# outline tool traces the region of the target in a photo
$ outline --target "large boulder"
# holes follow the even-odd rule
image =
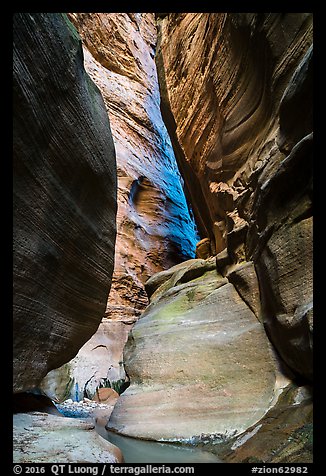
[[[96,330],[104,313],[113,269],[116,228],[116,173],[115,152],[108,119],[101,93],[84,70],[81,42],[75,29],[64,14],[16,13],[13,18],[13,75],[14,115],[13,133],[14,153],[14,234],[13,238],[14,316],[14,391],[19,392],[36,387],[47,372],[69,361]]]
[[[120,396],[106,428],[134,437],[158,440],[179,440],[199,443],[204,435],[214,438],[227,438],[231,435],[243,431],[261,418],[269,408],[277,390],[276,376],[278,372],[276,361],[262,325],[228,280],[219,275],[213,266],[214,260],[202,260],[198,259],[176,266],[173,274],[161,273],[167,280],[160,279],[160,275],[155,276],[157,287],[151,298],[151,303],[131,331],[125,351],[125,365],[132,385]],[[152,290],[155,288],[152,277]]]

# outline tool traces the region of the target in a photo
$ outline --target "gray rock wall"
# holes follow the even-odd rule
[[[17,13],[13,19],[14,42],[13,47],[14,141],[14,234],[13,238],[14,316],[14,391],[19,392],[35,387],[48,371],[69,361],[96,330],[104,313],[113,267],[116,230],[116,173],[115,152],[106,111],[101,94],[84,70],[81,42],[75,29],[63,14]]]

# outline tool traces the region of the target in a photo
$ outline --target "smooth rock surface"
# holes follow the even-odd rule
[[[81,420],[71,418],[61,417],[39,412],[32,413],[22,413],[14,415],[13,440],[13,463],[122,463],[123,459],[121,451],[115,446],[104,439],[96,433],[94,424]]]
[[[162,283],[152,296],[152,302],[132,329],[125,351],[125,365],[132,384],[120,397],[110,418],[107,428],[129,436],[158,440],[179,440],[199,442],[202,434],[213,435],[217,438],[226,438],[235,433],[243,431],[263,416],[274,398],[277,368],[267,337],[261,324],[230,283],[213,269],[209,260],[192,260],[188,266],[192,270],[197,268],[197,276],[186,274],[187,262],[183,263],[182,276],[180,280],[180,266],[168,280],[170,284]],[[199,263],[202,261],[202,273],[198,273]]]
[[[35,387],[49,371],[71,360],[96,330],[104,313],[112,276],[116,228],[116,195],[117,191],[115,153],[107,115],[101,94],[84,70],[80,39],[65,14],[27,13],[15,13],[13,19],[13,66],[14,118],[13,131],[14,159],[13,163],[14,181],[13,277],[14,283],[14,391],[19,392]]]
[[[174,266],[168,270],[163,271],[151,277],[146,283],[146,289],[150,298],[151,305],[164,294],[172,288],[196,279],[204,280],[208,277],[208,285],[212,275],[214,279],[217,276],[219,280],[219,284],[226,284],[227,280],[223,278],[216,273],[215,259],[209,259],[205,260],[201,259],[192,259]]]
[[[101,388],[99,389],[98,389],[93,399],[95,401],[101,403],[111,404],[111,401],[114,405],[115,404],[117,399],[118,399],[119,395],[116,391],[111,388]]]
[[[311,389],[308,387],[297,387],[293,384],[286,387],[283,391],[277,403],[257,424],[250,428],[240,436],[229,442],[226,449],[219,453],[225,462],[234,463],[313,463],[313,422],[312,399]]]
[[[91,338],[79,351],[77,355],[70,362],[59,368],[51,371],[47,375],[42,381],[40,387],[43,392],[55,401],[61,402],[69,398],[79,401],[85,397],[91,399],[96,395],[96,391],[99,387],[111,385],[113,387],[120,388],[124,381],[128,380],[125,373],[123,362],[123,350],[133,323],[135,322],[135,318],[129,320],[126,316],[124,320],[119,320],[103,318],[96,333]]]
[[[313,129],[312,115],[313,91],[313,47],[311,46],[296,69],[283,95],[280,106],[280,128],[278,140],[278,147],[286,151],[290,151],[300,139],[309,134]],[[298,119],[297,113],[300,108],[300,122]]]
[[[261,320],[260,297],[259,285],[255,269],[253,262],[246,262],[235,266],[230,269],[226,275],[227,279],[233,284],[238,292],[242,298],[250,308],[259,320]]]
[[[289,156],[284,160],[271,178],[263,183],[257,194],[257,201],[254,207],[254,224],[252,228],[251,241],[249,250],[252,254],[260,284],[262,317],[274,344],[287,364],[297,373],[311,381],[313,377],[313,271],[312,267],[313,259],[312,179],[312,136],[309,135],[293,148]]]

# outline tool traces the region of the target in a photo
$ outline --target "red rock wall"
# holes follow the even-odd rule
[[[117,157],[118,185],[117,236],[115,251],[115,264],[110,295],[103,319],[95,335],[79,351],[77,356],[66,366],[52,371],[42,383],[42,389],[50,396],[62,399],[67,387],[62,382],[74,381],[69,397],[81,399],[86,394],[91,397],[103,379],[113,382],[124,378],[125,374],[121,365],[123,349],[130,329],[148,303],[144,283],[150,276],[179,262],[194,256],[197,237],[193,220],[190,216],[172,147],[160,111],[160,95],[154,59],[157,35],[154,14],[98,13],[68,14],[83,39],[84,67],[102,92],[110,122]]]
[[[118,228],[113,283],[107,310],[107,317],[137,317],[148,302],[144,287],[145,281],[155,273],[194,256],[197,237],[182,188],[182,180],[179,174],[168,135],[161,117],[159,88],[154,58],[157,36],[154,13],[76,13],[69,16],[82,38],[84,47],[85,67],[102,92],[109,116],[117,154],[118,178]]]
[[[162,110],[184,178],[202,237],[210,239],[212,254],[226,250],[232,263],[254,260],[260,285],[262,318],[277,349],[293,370],[311,379],[312,315],[312,222],[311,199],[312,119],[312,15],[308,13],[238,13],[171,13],[158,15],[159,35],[157,61],[162,99]]]

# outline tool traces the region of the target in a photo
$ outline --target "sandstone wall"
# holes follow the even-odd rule
[[[17,13],[13,19],[14,42],[13,47],[14,141],[14,234],[13,238],[14,318],[14,391],[19,392],[36,387],[48,371],[69,361],[96,330],[104,313],[113,269],[116,228],[116,173],[115,152],[106,111],[101,94],[84,70],[82,49],[80,39],[65,14]]]
[[[102,92],[110,122],[117,155],[118,185],[117,237],[115,253],[115,264],[111,290],[105,314],[97,332],[87,344],[81,348],[77,356],[69,365],[68,377],[66,367],[53,371],[42,384],[43,391],[61,400],[67,393],[66,385],[71,380],[70,397],[76,399],[94,395],[96,387],[105,380],[112,382],[125,378],[122,352],[130,329],[148,303],[144,283],[150,276],[183,260],[194,257],[197,235],[193,219],[189,211],[173,151],[160,111],[160,95],[154,58],[157,36],[154,14],[98,13],[77,13],[68,15],[82,37],[85,64],[85,68]]]
[[[283,358],[293,370],[308,379],[312,379],[312,207],[311,203],[312,133],[312,15],[308,13],[237,14],[233,13],[172,13],[158,15],[160,45],[156,54],[162,99],[162,110],[184,178],[202,237],[210,241],[210,254],[222,253],[224,265],[253,260],[259,281],[261,301],[260,315],[273,342]]]
[[[145,281],[156,272],[166,269],[181,261],[194,257],[197,236],[194,223],[188,209],[182,185],[183,181],[179,173],[171,144],[160,111],[160,95],[154,57],[157,39],[157,33],[154,13],[76,13],[68,15],[83,39],[86,69],[102,92],[108,113],[117,154],[118,188],[117,241],[113,282],[107,312],[109,318],[119,317],[123,314],[138,317],[148,302],[144,287]]]

